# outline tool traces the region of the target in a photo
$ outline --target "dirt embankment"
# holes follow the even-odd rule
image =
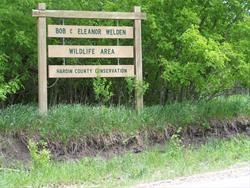
[[[45,141],[47,144],[47,148],[51,151],[53,158],[58,160],[63,159],[76,159],[85,156],[94,156],[99,155],[106,158],[112,157],[113,155],[122,154],[128,151],[131,151],[136,153],[141,152],[149,147],[153,146],[155,144],[162,144],[170,140],[173,135],[177,135],[183,143],[184,145],[191,144],[199,144],[204,143],[207,139],[212,137],[219,138],[229,138],[237,134],[245,133],[250,137],[250,118],[239,118],[232,120],[225,120],[221,121],[213,120],[207,123],[211,126],[207,127],[200,125],[190,125],[183,128],[179,129],[172,125],[167,125],[164,130],[154,130],[149,128],[144,130],[139,131],[136,135],[130,136],[117,132],[106,135],[96,135],[86,136],[82,138],[69,140],[66,144],[59,141],[51,141],[54,139],[47,138],[43,138],[39,135],[28,136],[24,133],[12,134],[4,134],[0,135],[0,156],[5,159],[10,160],[20,160],[26,162],[31,161],[27,147],[28,140],[32,139],[36,141]]]

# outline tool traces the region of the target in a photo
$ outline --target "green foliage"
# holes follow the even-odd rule
[[[135,78],[128,77],[126,78],[125,78],[127,86],[129,98],[129,103],[131,103],[134,95],[132,94],[134,94],[135,82]]]
[[[237,23],[233,28],[231,34],[230,32],[230,37],[231,37],[230,41],[232,45],[231,46],[234,50],[234,54],[230,54],[233,58],[234,63],[237,68],[234,75],[240,83],[244,86],[248,88],[250,88],[250,61],[250,39],[249,41],[250,35],[250,16],[248,15],[244,17],[244,18],[241,22]]]
[[[162,59],[163,65],[166,68],[163,74],[163,78],[168,81],[174,89],[181,89],[181,87],[189,87],[193,85],[197,94],[201,97],[213,96],[215,94],[225,90],[233,87],[236,81],[233,76],[231,69],[229,65],[229,59],[224,49],[226,44],[222,45],[212,39],[207,39],[201,35],[197,27],[192,27],[182,34],[180,38],[182,51],[180,61],[169,61],[165,59]]]
[[[173,148],[177,149],[181,149],[183,147],[182,142],[180,137],[182,136],[180,135],[182,130],[182,129],[183,128],[179,127],[175,134],[172,135],[170,140],[170,144],[174,145],[173,146]]]
[[[112,83],[105,78],[102,78],[98,77],[94,79],[93,86],[95,94],[96,101],[97,100],[101,101],[102,104],[104,104],[108,102],[111,98],[113,95],[114,94],[110,91],[111,89]]]
[[[154,181],[164,179],[170,179],[181,176],[189,176],[196,173],[206,172],[225,168],[238,163],[248,163],[250,159],[249,157],[250,149],[250,141],[249,137],[243,136],[238,136],[238,137],[226,140],[211,140],[207,143],[199,147],[195,146],[185,147],[177,147],[169,142],[164,146],[153,148],[147,151],[137,154],[128,153],[124,155],[116,156],[106,160],[99,157],[92,158],[86,157],[78,161],[58,162],[50,162],[51,165],[46,168],[42,168],[36,171],[32,171],[28,172],[22,169],[18,172],[14,172],[8,171],[4,172],[0,171],[0,184],[6,185],[6,187],[19,187],[30,186],[34,187],[49,186],[61,186],[68,185],[72,186],[97,187],[129,187],[141,181]]]
[[[216,96],[216,94],[225,93],[232,88],[236,83],[241,82],[242,86],[248,87],[247,83],[250,78],[248,72],[249,58],[241,58],[248,56],[249,52],[249,28],[249,1],[174,1],[165,0],[147,4],[145,9],[148,14],[148,19],[145,25],[146,31],[146,35],[150,35],[150,40],[146,41],[146,60],[159,66],[158,70],[164,70],[155,72],[160,76],[155,75],[150,80],[150,84],[154,86],[153,91],[157,85],[162,91],[167,90],[170,96],[172,95],[179,100],[187,99],[208,98]],[[152,76],[152,65],[147,72]],[[231,35],[233,32],[238,35]],[[236,41],[232,40],[235,36]],[[162,82],[160,78],[164,78]],[[160,85],[165,83],[165,86]]]
[[[20,87],[20,83],[18,79],[14,79],[16,80],[12,80],[7,83],[5,82],[0,83],[0,101],[3,101],[7,99],[7,95],[9,94],[13,94],[14,93],[18,90],[19,90],[21,86]]]
[[[30,73],[32,66],[36,67],[36,39],[35,41],[36,34],[32,25],[36,23],[30,16],[30,12],[26,11],[28,7],[35,5],[35,1],[10,1],[2,0],[0,7],[0,31],[1,29],[0,38],[0,100],[6,100],[8,94],[12,94],[21,89],[24,82],[29,79],[35,79]]]
[[[138,81],[134,78],[126,78],[127,87],[129,95],[131,96],[134,90],[137,90],[140,96],[143,96],[149,88],[149,83],[148,83],[144,81],[142,82],[143,81]]]
[[[140,96],[143,96],[149,88],[149,83],[148,83],[144,81],[143,82],[141,81],[135,81],[134,88],[135,86],[135,88],[138,92]]]
[[[20,81],[17,77],[13,79],[6,82],[4,76],[6,69],[6,63],[8,58],[5,54],[1,54],[1,50],[0,52],[0,101],[6,100],[8,94],[12,94],[19,90],[21,86]]]
[[[126,78],[125,78],[127,85],[128,93],[131,95],[133,93],[135,85],[135,78],[132,78],[128,77]]]
[[[38,144],[31,140],[29,140],[28,144],[28,148],[31,156],[32,162],[32,169],[35,170],[41,170],[41,168],[47,168],[49,167],[50,159],[50,151],[45,148],[45,143],[41,143],[42,148],[40,151],[38,148]]]
[[[250,89],[250,82],[249,69],[250,49],[249,35],[250,31],[250,21],[249,14],[250,4],[248,0],[221,1],[215,0],[208,1],[194,0],[158,0],[154,1],[136,0],[95,0],[91,1],[83,0],[63,0],[59,2],[55,0],[44,0],[48,9],[62,9],[108,11],[132,11],[134,5],[142,6],[142,11],[147,13],[147,20],[142,22],[143,63],[145,82],[151,86],[145,94],[146,104],[161,104],[178,100],[208,98],[212,98],[219,94],[224,94],[233,89],[235,85]],[[10,102],[14,98],[19,102],[37,102],[37,45],[36,18],[31,17],[31,11],[37,7],[38,0],[2,0],[0,8],[0,98],[5,100],[8,95],[6,103]],[[97,89],[90,79],[61,79],[54,87],[49,90],[51,104],[72,102],[94,104],[97,100],[107,104],[112,95],[112,103],[127,104],[131,99],[130,92],[126,94],[127,86],[123,79],[113,79]],[[116,21],[73,19],[64,19],[66,25],[116,25]],[[81,43],[88,45],[117,45],[115,40],[104,40],[80,39],[76,40],[66,40],[67,44],[75,45]],[[88,64],[117,64],[117,59],[103,60],[88,60]],[[85,64],[87,60],[81,59],[67,59],[66,64]],[[48,24],[62,24],[62,19],[48,19]],[[48,64],[62,64],[62,59],[48,59]],[[60,39],[49,39],[47,44],[62,44]],[[133,21],[119,21],[119,25],[133,26]],[[133,45],[132,40],[120,40],[120,45]],[[120,59],[120,64],[133,64],[132,60]],[[112,92],[107,92],[106,86],[110,86],[112,82]],[[17,90],[21,90],[15,97],[11,97]],[[53,83],[54,79],[49,79],[49,84]]]

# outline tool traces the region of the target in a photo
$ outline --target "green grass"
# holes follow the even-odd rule
[[[77,162],[50,162],[42,167],[32,169],[31,171],[26,171],[21,168],[20,171],[15,172],[0,170],[0,187],[7,187],[35,186],[47,185],[83,185],[87,187],[120,187],[135,184],[139,182],[166,179],[181,176],[187,176],[196,173],[205,172],[224,168],[237,163],[246,162],[250,162],[250,138],[245,136],[238,136],[229,140],[211,140],[198,148],[191,147],[185,148],[173,141],[170,142],[164,146],[158,147],[139,154],[135,154],[129,153],[122,156],[117,156],[111,159],[107,160],[99,158],[84,158]]]
[[[44,138],[50,137],[56,140],[65,141],[91,135],[99,135],[108,134],[114,132],[120,132],[129,135],[134,135],[139,131],[148,128],[155,130],[166,128],[169,124],[177,127],[195,124],[202,125],[212,119],[230,119],[241,116],[250,116],[250,96],[245,96],[239,95],[228,97],[229,98],[221,97],[207,102],[203,101],[194,103],[188,102],[170,104],[163,107],[157,106],[149,107],[145,107],[141,113],[136,113],[133,109],[124,107],[98,107],[78,105],[61,105],[50,108],[49,112],[47,117],[39,116],[36,106],[26,105],[14,105],[0,111],[0,131],[3,133],[17,133],[24,132],[31,135],[39,133]]]

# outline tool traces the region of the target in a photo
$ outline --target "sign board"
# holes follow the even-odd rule
[[[49,78],[85,78],[104,77],[133,77],[134,75],[134,65],[50,65],[49,68]]]
[[[66,45],[49,45],[48,48],[48,57],[55,58],[133,58],[134,56],[134,50],[133,46],[78,46],[72,45],[74,46]]]
[[[47,113],[48,105],[48,91],[47,80],[48,76],[47,71],[47,67],[49,70],[49,78],[76,78],[109,77],[132,77],[134,76],[137,82],[143,82],[142,65],[142,57],[141,20],[146,19],[146,14],[141,12],[141,7],[135,6],[133,12],[114,12],[92,11],[55,10],[46,10],[46,3],[38,3],[38,9],[32,11],[32,16],[38,18],[38,82],[39,94],[38,98],[39,104],[39,113]],[[48,52],[47,49],[47,36],[51,38],[81,38],[114,39],[134,39],[134,46],[107,46],[93,46],[59,45],[48,45]],[[49,69],[47,66],[47,52],[49,58],[134,58],[134,65],[49,65]],[[60,25],[48,25],[48,33],[46,22],[47,18],[61,18],[88,19],[119,20],[132,20],[134,27],[124,26],[94,26]],[[143,96],[141,95],[140,88],[136,88],[135,93],[136,106],[137,110],[143,109]]]
[[[133,31],[133,27],[127,27],[123,26],[119,27],[105,26],[82,26],[62,25],[48,25],[48,37],[65,38],[106,38],[113,39],[111,38],[117,39],[115,38],[128,39],[133,39],[134,34]]]

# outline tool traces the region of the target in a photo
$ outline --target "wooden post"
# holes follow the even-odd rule
[[[46,36],[46,18],[44,17],[38,17],[38,74],[39,94],[39,112],[42,114],[46,114],[47,112],[47,55]],[[38,6],[38,10],[43,11],[47,10],[46,9],[46,4],[44,3],[39,3]]]
[[[142,60],[142,47],[141,42],[142,44],[141,33],[141,21],[139,18],[137,21],[137,18],[134,22],[134,27],[135,31],[134,32],[135,36],[134,41],[135,39],[135,57],[136,75],[136,82],[140,84],[139,85],[143,84],[143,79]],[[140,88],[136,88],[135,94],[136,102],[136,108],[139,112],[143,107],[143,95]],[[134,12],[136,13],[140,13],[141,12],[141,8],[139,6],[135,6],[134,8]]]

